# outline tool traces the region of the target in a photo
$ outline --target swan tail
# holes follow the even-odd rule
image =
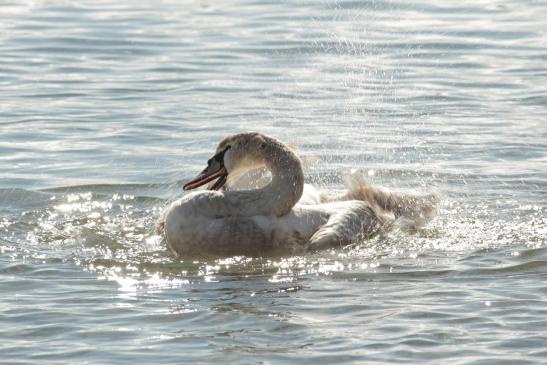
[[[361,173],[352,173],[345,177],[345,181],[347,188],[347,192],[340,196],[333,198],[338,201],[347,200],[358,200],[365,201],[384,212],[385,215],[392,215],[396,219],[403,219],[408,221],[414,226],[420,226],[425,224],[429,221],[436,215],[440,199],[436,193],[422,194],[395,192],[385,191],[369,184]]]

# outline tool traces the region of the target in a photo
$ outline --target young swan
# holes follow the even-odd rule
[[[321,204],[298,204],[304,189],[304,178],[301,161],[292,150],[277,140],[259,133],[249,132],[228,136],[220,142],[213,157],[209,159],[207,167],[195,178],[184,185],[184,190],[191,190],[215,180],[209,190],[193,192],[172,203],[162,214],[159,225],[169,248],[179,255],[202,253],[221,254],[248,254],[259,253],[272,248],[302,246],[309,251],[344,245],[372,235],[401,216],[429,218],[434,215],[436,199],[433,195],[422,197],[388,193],[370,186],[363,181],[355,183],[346,194],[331,199],[324,197]],[[218,191],[226,182],[229,175],[238,175],[256,168],[265,168],[270,171],[272,177],[269,183],[259,189],[234,191]]]

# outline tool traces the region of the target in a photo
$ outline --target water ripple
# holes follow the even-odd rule
[[[33,364],[37,362],[148,363],[412,363],[542,363],[545,356],[547,241],[547,144],[547,88],[545,4],[538,2],[325,1],[273,2],[239,0],[231,3],[162,1],[122,2],[37,1],[0,3],[0,294],[0,350],[3,361]],[[290,142],[303,157],[309,182],[330,189],[341,189],[344,171],[361,169],[374,184],[410,190],[436,190],[444,197],[439,216],[427,227],[414,232],[404,227],[346,248],[301,256],[274,253],[261,257],[203,257],[174,259],[153,228],[163,205],[182,194],[180,184],[200,169],[223,135],[248,129],[259,130]]]

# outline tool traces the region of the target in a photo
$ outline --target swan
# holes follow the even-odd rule
[[[208,189],[191,192],[170,204],[161,214],[158,225],[168,247],[178,256],[205,253],[220,255],[258,253],[275,248],[288,247],[301,247],[308,251],[315,251],[349,244],[372,235],[389,226],[399,217],[430,219],[434,215],[437,199],[433,193],[425,196],[387,192],[369,185],[361,178],[354,179],[349,185],[348,191],[341,195],[319,193],[311,186],[304,183],[304,175],[301,161],[294,151],[278,140],[257,132],[245,132],[228,136],[219,143],[214,156],[209,159],[206,168],[183,186],[183,190],[192,190],[209,183]],[[248,179],[249,171],[258,176],[264,169],[270,172],[271,180],[259,188],[239,190],[225,189],[229,177]]]

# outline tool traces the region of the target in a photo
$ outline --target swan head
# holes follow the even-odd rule
[[[183,190],[191,190],[217,179],[210,188],[212,190],[217,190],[223,187],[227,180],[229,174],[237,175],[247,170],[266,165],[265,164],[262,151],[266,149],[268,145],[268,139],[260,133],[252,132],[233,134],[225,138],[218,145],[214,155],[208,161],[207,167],[197,176],[183,186]]]

